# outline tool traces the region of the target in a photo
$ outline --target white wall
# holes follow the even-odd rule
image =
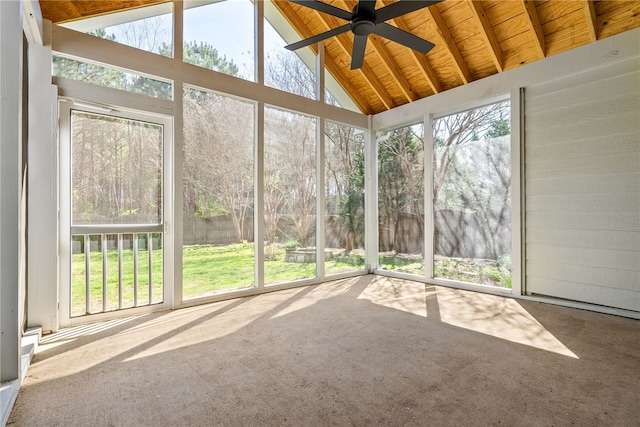
[[[22,51],[22,6],[20,2],[9,2],[1,1],[0,7],[0,81],[0,249],[0,381],[14,381],[19,375],[19,343],[21,335],[19,321],[19,255],[20,251],[19,234],[20,225],[19,216],[20,211],[21,169],[21,121]]]
[[[555,81],[527,88],[525,93],[526,247],[526,292],[563,298],[636,311],[640,311],[640,68],[637,61],[626,61]]]

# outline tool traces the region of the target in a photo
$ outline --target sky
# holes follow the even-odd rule
[[[239,66],[241,74],[248,78],[254,74],[254,4],[249,0],[226,0],[185,9],[183,17],[184,41],[207,42],[216,48],[219,53]],[[266,21],[265,30],[265,49],[267,53],[283,48],[286,43],[272,27]],[[168,42],[171,34],[171,14],[162,15],[162,23]],[[123,37],[119,35],[118,26],[106,27],[107,34],[116,34],[116,41],[124,42]]]
[[[222,56],[232,61],[238,66],[241,77],[253,81],[255,73],[254,68],[254,3],[250,0],[241,0],[207,1],[189,0],[183,15],[184,40],[210,43]],[[277,57],[287,44],[265,18],[264,32],[265,57]],[[149,8],[146,16],[154,16],[147,22],[157,22],[159,17],[166,37],[165,42],[169,44],[172,31],[172,15],[163,11],[164,15],[153,15],[155,9]],[[128,26],[125,24],[105,27],[107,34],[115,34],[118,42],[135,46],[134,41],[140,38],[134,36],[131,43],[127,43],[124,36],[119,29]],[[340,100],[347,103],[345,107],[358,111],[346,96]],[[342,93],[335,82],[332,80],[327,82],[328,87],[333,86],[338,92]],[[142,16],[125,19],[129,22],[142,22]],[[191,7],[190,5],[199,3],[203,5]],[[100,20],[96,20],[99,26],[105,26],[99,24]],[[140,8],[143,14],[145,8]]]

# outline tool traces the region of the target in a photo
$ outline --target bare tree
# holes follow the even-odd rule
[[[237,240],[242,241],[245,235],[245,221],[253,202],[253,105],[214,94],[189,89],[185,98],[185,111],[184,134],[186,148],[185,155],[184,180],[192,195],[190,200],[194,209],[193,213],[204,217],[222,213],[229,215],[232,220]]]
[[[502,118],[508,110],[508,103],[502,102],[456,114],[433,120],[435,148],[433,201],[436,206],[448,171],[455,159],[458,149],[477,139],[482,134],[488,131],[492,123]]]
[[[315,219],[315,200],[316,196],[315,175],[316,144],[315,119],[271,108],[266,110],[265,131],[265,187],[270,188],[271,195],[276,196],[272,198],[271,202],[279,201],[278,205],[273,207],[270,219],[279,221],[283,216],[287,216],[291,221],[295,229],[295,236],[303,247],[308,246]],[[267,229],[274,229],[280,227],[273,224],[267,224]],[[275,215],[276,206],[281,215]]]
[[[315,75],[306,65],[295,52],[283,50],[268,53],[265,63],[265,84],[285,91],[310,98],[315,98]]]
[[[328,122],[325,128],[325,138],[326,144],[325,157],[325,187],[327,207],[327,213],[337,215],[340,227],[339,244],[349,252],[363,243],[364,225],[364,140],[363,133],[352,127],[336,123]],[[328,223],[326,227],[332,230],[335,226],[330,227]]]
[[[392,158],[400,173],[402,186],[401,191],[406,195],[396,201],[396,210],[411,214],[415,219],[418,229],[418,235],[423,237],[424,227],[423,205],[424,201],[424,164],[423,160],[424,154],[423,125],[415,125],[406,127],[393,131],[388,138],[380,142],[380,150],[384,150],[387,156]],[[403,245],[398,242],[395,246],[403,252]],[[397,219],[394,225],[398,226]],[[395,236],[399,235],[396,231]]]
[[[151,124],[124,119],[114,118],[88,113],[74,112],[72,116],[73,136],[72,134],[73,223],[146,223],[159,221],[162,201],[159,184],[162,168],[162,134],[159,127]]]

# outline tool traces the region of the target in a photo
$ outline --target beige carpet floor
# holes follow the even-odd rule
[[[528,302],[371,275],[229,301],[67,329],[43,338],[8,423],[16,426],[468,426],[640,426],[640,321],[546,304]]]

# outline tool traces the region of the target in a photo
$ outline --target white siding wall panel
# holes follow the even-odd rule
[[[615,135],[615,141],[608,141],[606,145],[602,143],[602,137],[598,136],[590,135],[576,142],[568,142],[560,144],[553,144],[528,148],[527,153],[527,159],[531,162],[536,162],[551,159],[579,159],[583,157],[589,157],[605,155],[609,155],[613,153],[636,153],[640,151],[637,142],[637,136],[633,134],[624,134],[614,133],[615,129],[610,129],[607,136]]]
[[[633,251],[640,247],[640,232],[589,230],[559,229],[540,228],[528,226],[526,230],[527,236],[527,242],[530,244],[547,244],[555,246],[562,246],[606,249],[610,249],[626,251]]]
[[[640,172],[628,173],[622,173],[606,175],[571,175],[563,177],[547,177],[546,173],[529,170],[526,180],[527,195],[546,194],[589,194],[615,191],[616,192],[636,192],[640,191]]]
[[[607,249],[597,248],[585,248],[577,246],[556,245],[543,243],[544,244],[527,244],[527,263],[535,261],[539,261],[543,263],[554,262],[560,262],[569,266],[595,267],[609,269],[640,271],[637,251]],[[539,271],[529,270],[526,277],[545,277],[550,274],[546,271]],[[535,288],[526,288],[531,292],[535,292]],[[580,300],[577,295],[573,300]]]
[[[613,66],[568,78],[527,88],[525,97],[526,292],[631,310],[640,311],[640,71],[622,71]]]
[[[629,211],[640,205],[640,193],[635,192],[619,192],[615,191],[610,193],[597,193],[582,195],[571,194],[567,195],[552,194],[532,195],[529,200],[530,206],[530,212],[546,212],[549,206],[554,206],[555,212],[567,212],[584,211],[588,210],[592,212],[597,211],[606,211],[610,212]]]
[[[536,288],[538,294],[548,295],[569,300],[591,303],[612,307],[622,308],[632,310],[640,304],[640,295],[637,291],[619,290],[611,291],[611,288],[592,286],[580,283],[555,280],[556,279],[532,277],[527,279],[530,285]],[[577,295],[580,298],[576,299]]]

